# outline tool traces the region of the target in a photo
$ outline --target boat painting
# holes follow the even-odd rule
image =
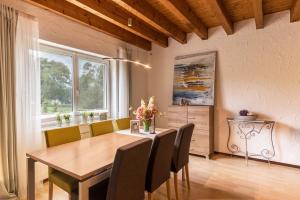
[[[175,60],[174,72],[173,95],[173,105],[180,105],[184,104],[191,105],[214,105],[214,95],[215,73],[215,68],[216,52],[209,52],[207,53],[195,54],[184,56],[176,57]]]

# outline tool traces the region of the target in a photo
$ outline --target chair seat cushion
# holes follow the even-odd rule
[[[71,193],[77,190],[78,190],[78,180],[68,175],[58,171],[52,169],[52,171],[49,175],[49,181],[53,182],[56,185],[65,191],[69,193]]]

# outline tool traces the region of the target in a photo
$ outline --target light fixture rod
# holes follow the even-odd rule
[[[103,58],[103,60],[112,60],[124,62],[127,62],[142,66],[147,69],[152,69],[152,67],[150,67],[150,66],[137,61],[129,60],[129,59],[114,57],[116,58],[110,57],[105,57],[107,58]]]

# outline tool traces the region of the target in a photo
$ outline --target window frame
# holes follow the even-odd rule
[[[104,104],[104,108],[95,109],[87,110],[93,112],[108,112],[108,91],[109,83],[108,85],[109,77],[109,69],[110,62],[105,60],[104,61],[102,56],[97,56],[93,53],[84,51],[84,53],[80,50],[76,51],[76,49],[65,49],[61,47],[61,45],[56,46],[54,45],[45,44],[40,42],[40,52],[42,52],[54,54],[58,54],[64,56],[68,56],[72,58],[72,110],[69,114],[73,115],[77,115],[80,113],[79,108],[80,89],[79,78],[79,61],[80,59],[98,63],[104,64],[104,98],[103,100]],[[56,119],[56,114],[52,113],[46,114],[41,113],[41,119],[42,125],[48,123],[54,122]]]
[[[79,79],[80,77],[79,72],[80,64],[79,60],[81,59],[84,60],[98,63],[103,64],[105,65],[104,70],[104,80],[103,78],[104,85],[103,83],[104,89],[104,93],[105,95],[103,100],[104,108],[105,109],[97,109],[95,110],[98,111],[103,111],[103,110],[107,111],[108,105],[107,106],[108,94],[108,68],[110,63],[109,62],[104,60],[101,58],[99,58],[92,56],[80,53],[77,54],[76,65],[76,70],[75,70],[77,74],[76,79],[76,89],[74,85],[74,88],[76,93],[76,97],[75,98],[77,102],[76,102],[77,109],[76,107],[75,111],[79,111],[80,90],[80,87]],[[94,110],[96,109],[91,109],[93,110],[90,111]],[[78,95],[77,93],[78,91]]]

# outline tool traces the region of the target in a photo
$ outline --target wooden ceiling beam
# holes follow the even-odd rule
[[[185,0],[160,0],[160,4],[161,2],[165,7],[171,11],[179,17],[183,19],[192,25],[193,29],[193,33],[194,31],[199,37],[203,39],[207,39],[208,37],[208,31],[207,27],[203,24],[199,17],[194,13]]]
[[[227,34],[230,35],[234,33],[234,29],[233,24],[228,15],[220,0],[207,0],[206,2],[210,5],[211,9],[215,12],[216,17],[220,20],[220,22],[224,29]]]
[[[127,30],[137,35],[153,42],[163,47],[168,47],[168,37],[162,33],[152,28],[152,27],[145,23],[134,15],[129,12],[112,1],[110,0],[103,0],[99,1],[95,0],[65,0],[91,13]],[[128,19],[132,19],[132,25],[128,27]]]
[[[300,0],[294,0],[293,5],[290,12],[290,20],[291,22],[295,22],[299,20],[300,20]]]
[[[138,17],[153,27],[162,32],[163,32],[171,37],[177,41],[183,44],[187,43],[187,34],[176,25],[163,15],[159,12],[150,4],[146,1],[142,0],[114,0],[116,3],[126,9],[130,12]]]
[[[94,29],[121,40],[146,50],[149,51],[151,50],[151,42],[132,33],[119,27],[91,13],[87,12],[87,11],[72,4],[63,0],[59,0],[59,2],[56,0],[26,0],[26,1],[35,5],[51,11],[78,22],[82,24],[86,25]]]
[[[252,0],[252,4],[254,15],[256,25],[256,29],[260,29],[264,28],[264,22],[263,18],[264,14],[263,13],[263,9],[262,0]]]

